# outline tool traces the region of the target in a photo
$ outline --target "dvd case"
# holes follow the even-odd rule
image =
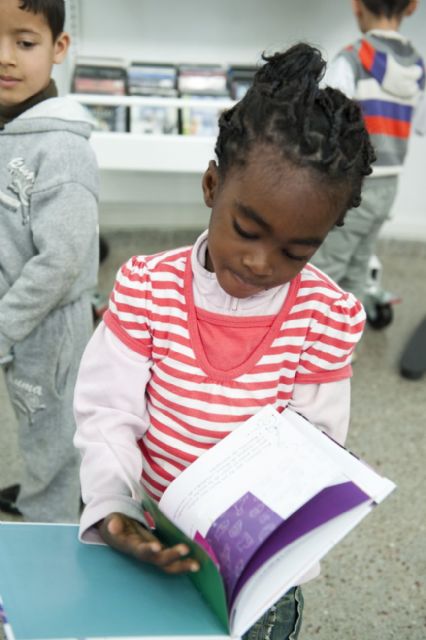
[[[77,61],[73,75],[71,91],[75,93],[88,94],[119,95],[127,95],[127,73],[124,63],[113,64],[111,60],[106,63],[102,64],[102,59],[96,60],[92,58],[84,61]],[[86,105],[96,122],[95,130],[118,132],[128,132],[128,109],[123,105],[98,105]]]
[[[226,68],[219,65],[199,65],[181,64],[178,69],[177,87],[182,98],[188,98],[199,103],[199,106],[183,106],[181,110],[181,131],[183,135],[204,136],[216,137],[218,133],[218,121],[223,108],[219,107],[215,109],[202,107],[205,100],[221,100],[229,97]]]
[[[238,101],[243,98],[253,83],[253,79],[258,67],[246,65],[231,65],[228,69],[228,87],[231,98]]]
[[[130,95],[158,97],[160,101],[165,98],[173,98],[178,96],[176,87],[177,75],[177,68],[170,64],[134,62],[128,67],[128,88]],[[158,104],[160,105],[144,105],[132,106],[130,110],[130,129],[131,133],[152,134],[179,134],[179,111],[177,107]]]
[[[194,94],[225,96],[229,95],[227,84],[227,76],[225,67],[218,65],[200,65],[180,64],[178,70],[178,89],[181,94]]]

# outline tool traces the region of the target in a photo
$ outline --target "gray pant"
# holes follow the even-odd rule
[[[14,346],[14,360],[6,367],[6,381],[11,401],[18,419],[18,441],[23,464],[23,474],[20,493],[17,503],[26,520],[44,522],[78,522],[80,490],[79,483],[79,456],[72,443],[75,429],[72,407],[75,382],[78,368],[82,353],[92,333],[93,326],[90,296],[86,295],[75,302],[54,310],[46,318],[27,338]]]
[[[368,265],[370,258],[375,252],[375,245],[381,227],[388,218],[396,195],[398,178],[394,175],[389,177],[371,178],[366,180],[363,187],[361,205],[348,211],[345,218],[343,227],[336,227],[329,233],[324,242],[312,258],[311,262],[339,284],[344,290],[349,291],[362,301],[364,299],[368,273]]]

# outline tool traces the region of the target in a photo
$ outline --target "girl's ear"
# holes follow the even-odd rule
[[[66,32],[62,32],[55,41],[54,46],[53,63],[58,64],[62,63],[67,53],[70,43],[70,37]]]
[[[203,176],[202,182],[202,186],[204,198],[205,203],[208,208],[212,208],[216,192],[218,187],[219,181],[219,177],[217,165],[215,161],[211,160],[209,163],[208,167]]]

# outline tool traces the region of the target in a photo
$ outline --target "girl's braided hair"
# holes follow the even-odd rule
[[[332,186],[347,186],[351,192],[347,208],[360,205],[362,178],[372,172],[371,164],[376,157],[363,122],[361,111],[357,104],[339,91],[329,87],[318,88],[324,73],[325,63],[319,50],[305,43],[299,43],[284,52],[262,57],[266,63],[257,70],[252,86],[242,100],[221,115],[219,122],[219,133],[215,150],[218,161],[219,174],[223,179],[231,167],[244,166],[250,152],[255,145],[272,146],[281,152],[283,158],[295,166],[313,169],[323,179],[327,178]]]

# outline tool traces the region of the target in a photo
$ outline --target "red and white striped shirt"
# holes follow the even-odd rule
[[[362,333],[365,317],[361,304],[350,294],[344,292],[327,277],[311,265],[307,265],[291,283],[282,308],[274,317],[264,317],[265,327],[259,343],[243,361],[232,368],[219,369],[211,364],[205,342],[202,338],[202,323],[211,320],[223,328],[236,322],[234,317],[206,312],[198,314],[194,302],[192,285],[191,248],[184,248],[155,255],[134,257],[125,264],[119,272],[104,321],[109,328],[128,348],[152,360],[151,377],[146,389],[149,428],[138,443],[143,457],[143,486],[152,497],[159,499],[170,482],[184,469],[203,453],[265,405],[270,403],[282,411],[290,401],[295,383],[323,383],[341,380],[351,375],[350,356]],[[250,331],[250,318],[244,317],[240,329]]]

